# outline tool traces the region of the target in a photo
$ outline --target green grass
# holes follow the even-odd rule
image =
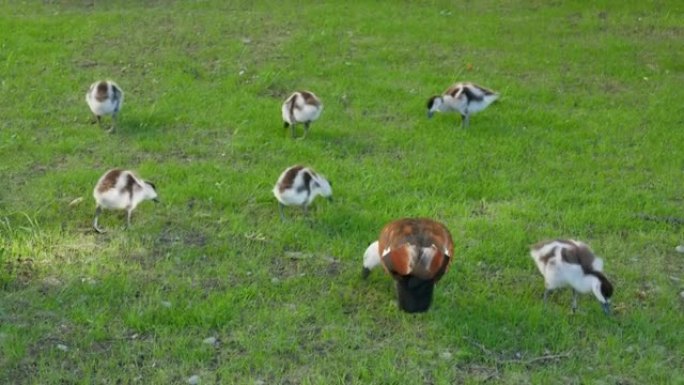
[[[187,1],[35,2],[0,3],[0,256],[0,384],[180,384],[197,374],[201,384],[448,384],[456,383],[553,384],[684,384],[683,284],[684,258],[673,249],[684,241],[682,225],[667,218],[684,218],[682,176],[684,165],[684,6],[678,1],[622,2],[473,1],[469,2],[256,2]],[[366,282],[360,279],[362,253],[387,221],[406,216],[428,216],[444,222],[453,233],[457,248],[452,268],[436,288],[434,307],[424,315],[407,315],[397,310],[391,278],[376,270]],[[544,284],[527,252],[528,244],[558,235],[586,240],[606,261],[606,270],[616,287],[613,318],[604,317],[596,300],[583,295],[578,314],[571,315],[569,291],[558,292],[545,310],[540,300]],[[157,184],[163,204],[143,203],[134,213],[132,230],[122,231],[123,215],[105,212],[100,223],[110,232],[98,236],[89,229],[95,209],[90,191],[103,171],[116,166],[134,169]],[[316,201],[307,219],[295,208],[286,209],[289,221],[281,224],[270,189],[282,170],[295,163],[307,163],[333,180],[336,202]],[[463,130],[454,114],[425,119],[425,100],[458,80],[472,80],[502,92],[501,101],[471,119],[471,129]],[[112,135],[91,124],[83,94],[91,82],[103,78],[115,79],[127,93],[119,127]],[[303,88],[318,93],[326,107],[304,141],[288,139],[280,120],[280,104],[290,91]],[[212,336],[219,340],[215,347],[202,342]]]

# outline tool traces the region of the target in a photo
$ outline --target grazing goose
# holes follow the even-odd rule
[[[431,305],[434,286],[447,270],[453,255],[453,241],[450,233],[444,225],[431,219],[420,219],[406,218],[391,222],[382,229],[379,240],[372,243],[367,249],[364,255],[363,272],[363,278],[367,277],[371,269],[381,264],[387,272],[391,274],[396,283],[399,306],[402,310],[411,313],[427,311]]]
[[[295,125],[298,123],[304,123],[305,129],[303,139],[308,133],[309,127],[312,122],[318,119],[322,111],[323,107],[322,103],[314,93],[307,91],[299,91],[293,93],[286,99],[281,108],[282,116],[284,123],[284,128],[286,129],[291,126],[292,134],[293,139],[296,136],[295,131]]]
[[[130,227],[131,214],[138,204],[145,200],[152,200],[159,203],[155,185],[152,183],[141,179],[131,171],[118,169],[113,169],[106,172],[98,181],[94,189],[93,193],[97,206],[93,226],[96,231],[100,233],[105,232],[98,226],[98,218],[101,213],[102,209],[125,209],[127,212],[127,223],[126,228]]]
[[[572,310],[576,312],[578,293],[585,293],[592,292],[601,304],[604,312],[608,315],[610,314],[610,299],[613,293],[613,286],[603,273],[603,260],[595,256],[590,248],[584,243],[574,240],[559,239],[557,240],[540,242],[532,246],[530,253],[545,280],[544,302],[546,303],[548,295],[552,290],[568,286],[572,287],[573,291]]]
[[[331,183],[323,176],[316,173],[313,169],[299,165],[295,165],[288,168],[282,173],[272,191],[274,195],[279,202],[279,211],[281,220],[285,220],[284,214],[283,210],[284,206],[302,206],[306,215],[309,206],[316,196],[320,195],[332,201],[332,190]]]
[[[110,132],[114,131],[117,115],[121,108],[123,103],[124,93],[118,85],[112,81],[107,81],[99,81],[92,84],[85,96],[87,102],[96,119],[93,123],[101,123],[101,117],[104,115],[112,115],[113,121],[112,127],[107,131]]]
[[[485,109],[493,102],[498,99],[499,94],[493,91],[469,82],[455,83],[441,95],[433,96],[427,101],[428,118],[431,118],[436,111],[442,112],[457,111],[462,116],[462,127],[468,128],[471,115]]]

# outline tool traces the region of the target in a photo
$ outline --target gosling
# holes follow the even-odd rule
[[[313,169],[299,165],[288,167],[280,176],[272,191],[279,203],[279,211],[281,220],[285,220],[284,212],[283,210],[284,206],[301,206],[304,210],[305,216],[308,212],[308,207],[312,202],[316,196],[320,195],[332,202],[332,184],[323,176],[315,172]]]
[[[306,138],[311,123],[318,119],[323,109],[323,106],[319,98],[313,93],[309,91],[299,91],[293,93],[286,99],[281,108],[282,116],[284,123],[284,129],[291,127],[292,137],[296,138],[295,125],[298,123],[304,123],[304,134],[302,138]]]
[[[432,96],[427,102],[428,118],[431,118],[436,111],[443,112],[456,111],[462,116],[462,128],[468,128],[471,115],[483,110],[500,97],[499,94],[493,91],[475,84],[467,82],[462,82],[454,84],[450,87],[441,95]]]
[[[106,172],[98,181],[94,189],[93,193],[96,203],[96,209],[93,227],[99,234],[105,232],[98,226],[98,219],[103,209],[112,209],[110,210],[125,209],[127,212],[127,217],[126,228],[130,227],[131,215],[133,211],[139,203],[145,200],[151,200],[158,203],[158,199],[155,184],[141,179],[131,171],[118,169],[113,169]]]
[[[124,93],[118,85],[112,81],[109,80],[105,81],[99,81],[92,84],[85,96],[86,101],[96,119],[92,122],[101,124],[101,117],[105,115],[111,115],[113,120],[113,124],[107,132],[111,132],[115,129],[117,117],[123,103]]]
[[[610,299],[613,293],[613,286],[603,273],[603,260],[595,256],[592,250],[582,242],[570,239],[560,239],[551,241],[543,241],[531,246],[530,254],[545,280],[544,303],[546,303],[549,294],[552,290],[569,286],[573,289],[572,309],[573,313],[577,310],[577,303],[578,293],[585,293],[592,292],[600,303],[605,314],[610,316]]]

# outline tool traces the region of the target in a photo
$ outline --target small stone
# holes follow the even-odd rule
[[[265,385],[266,383],[265,381],[261,380],[255,380],[254,383],[254,385]]]
[[[190,385],[195,385],[199,384],[200,380],[199,376],[198,375],[194,375],[190,377],[189,377],[187,381]]]
[[[684,291],[681,291],[680,294],[680,298],[684,299]]]
[[[58,344],[56,345],[57,349],[58,349],[64,352],[67,352],[68,351],[68,347],[65,345],[61,344]]]
[[[204,344],[208,344],[213,346],[217,344],[217,339],[214,337],[207,337],[209,338],[205,338],[203,341]]]
[[[171,302],[167,301],[161,301],[161,305],[164,307],[169,308],[172,306]]]
[[[274,277],[271,279],[271,283],[274,284],[278,284],[280,281],[277,277]]]
[[[680,253],[684,253],[684,243],[683,245],[679,245],[676,247],[676,251]]]
[[[450,360],[452,358],[452,354],[448,351],[444,351],[439,354],[440,358],[441,358],[445,360]]]

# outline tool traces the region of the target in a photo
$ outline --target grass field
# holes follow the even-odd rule
[[[0,384],[184,384],[198,379],[200,384],[684,384],[684,256],[674,249],[683,242],[684,98],[684,4],[680,1],[627,2],[491,1],[360,2],[136,1],[88,1],[0,2],[0,256]],[[446,223],[455,237],[456,255],[450,270],[437,287],[430,312],[412,316],[397,310],[392,279],[376,270],[367,281],[360,280],[362,253],[387,221],[406,216],[427,216]],[[578,314],[570,313],[570,290],[556,292],[545,309],[542,303],[543,281],[528,254],[528,244],[552,237],[574,237],[588,242],[606,261],[606,271],[616,287],[613,318],[605,317],[593,296],[582,296]],[[156,183],[163,204],[142,203],[133,216],[133,228],[123,231],[124,213],[104,213],[99,223],[110,231],[98,236],[90,227],[95,208],[91,190],[102,173],[113,166],[133,169]],[[333,181],[335,201],[316,200],[307,218],[297,208],[287,208],[288,222],[280,222],[271,189],[281,171],[297,162],[310,165]],[[456,114],[426,118],[425,100],[458,80],[470,80],[502,92],[501,100],[472,119],[470,128],[464,131]],[[83,96],[91,83],[103,77],[115,80],[127,93],[118,129],[113,135],[94,124]],[[291,90],[312,89],[326,107],[305,140],[292,140],[282,128],[280,104]]]

